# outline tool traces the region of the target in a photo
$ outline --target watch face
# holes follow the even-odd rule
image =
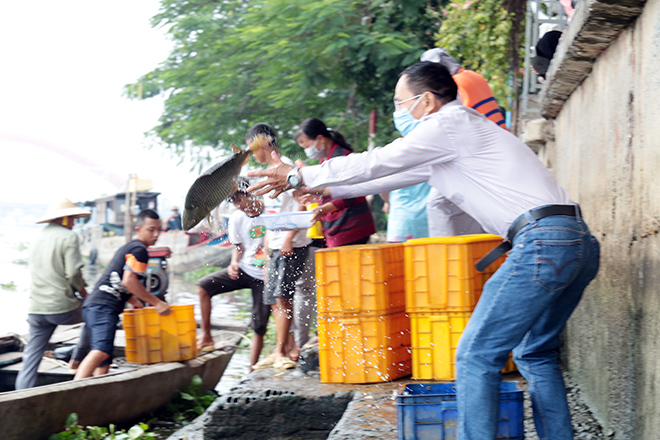
[[[298,173],[296,169],[291,171],[295,171],[287,176],[287,183],[294,188],[300,185],[301,181],[301,177]]]

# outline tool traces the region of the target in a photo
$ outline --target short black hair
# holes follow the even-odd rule
[[[136,219],[136,226],[139,227],[143,226],[146,222],[147,217],[148,218],[156,220],[160,219],[158,213],[153,210],[149,209],[143,209],[138,215]]]
[[[271,138],[273,145],[277,147],[277,133],[274,128],[269,125],[265,123],[256,123],[249,128],[246,135],[246,140],[248,144],[257,136],[261,134]]]
[[[415,95],[421,94],[427,91],[431,92],[439,98],[446,98],[448,102],[456,99],[457,91],[457,85],[446,67],[439,63],[428,61],[423,61],[415,64],[407,68],[401,73],[401,77],[406,76],[408,86]]]

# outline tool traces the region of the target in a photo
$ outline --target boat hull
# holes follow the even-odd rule
[[[189,361],[158,364],[140,367],[134,370],[109,374],[104,376],[76,381],[70,381],[23,390],[0,393],[0,420],[3,420],[3,440],[47,439],[53,433],[63,431],[65,422],[70,413],[77,412],[80,425],[99,426],[129,422],[157,409],[169,402],[175,391],[188,385],[196,374],[202,378],[202,390],[213,389],[219,381],[227,366],[234,352],[234,347],[224,351],[218,350]]]

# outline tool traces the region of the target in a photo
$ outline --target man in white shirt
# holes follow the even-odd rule
[[[263,304],[264,273],[263,268],[266,256],[264,248],[265,228],[259,224],[258,217],[264,212],[264,204],[260,197],[254,197],[247,192],[248,182],[246,178],[239,178],[238,189],[228,199],[237,209],[230,217],[228,225],[229,241],[235,246],[232,253],[231,263],[227,268],[204,277],[198,283],[198,292],[200,299],[202,336],[198,344],[202,351],[213,349],[214,345],[210,329],[211,299],[214,295],[247,288],[251,289],[252,295],[252,317],[251,326],[254,332],[252,339],[250,358],[251,367],[257,363],[262,349],[268,321],[270,314],[270,307]]]
[[[558,366],[560,333],[586,287],[597,274],[600,253],[598,242],[589,232],[578,207],[529,148],[518,139],[478,113],[455,102],[457,87],[446,68],[436,63],[423,62],[411,66],[402,73],[395,90],[395,126],[405,136],[382,148],[330,160],[321,165],[297,169],[280,163],[267,170],[249,173],[269,178],[250,188],[260,193],[304,186],[310,189],[354,184],[397,174],[402,186],[427,181],[478,222],[486,232],[501,235],[506,241],[497,248],[501,253],[510,248],[508,259],[489,280],[462,336],[457,351],[457,388],[459,437],[463,440],[491,440],[496,438],[500,373],[512,348],[520,372],[529,381],[537,431],[542,440],[573,440],[572,430],[562,375]],[[428,176],[404,172],[423,165],[428,166]],[[333,191],[332,196],[345,197]]]

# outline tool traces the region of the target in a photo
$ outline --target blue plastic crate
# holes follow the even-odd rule
[[[397,397],[397,424],[399,440],[456,440],[458,435],[457,430],[458,413],[456,403],[455,383],[433,383],[431,384],[413,384],[407,385],[403,392]],[[497,440],[522,440],[524,436],[523,419],[524,415],[523,392],[517,382],[501,382],[500,389],[500,401]]]

